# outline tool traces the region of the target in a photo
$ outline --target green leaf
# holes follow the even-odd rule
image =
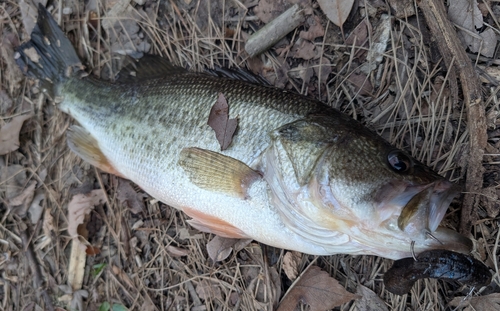
[[[99,310],[100,311],[109,311],[111,307],[109,303],[110,302],[104,302],[100,305]]]
[[[114,311],[128,311],[128,309],[124,306],[120,304],[113,304],[112,309]]]
[[[92,276],[95,277],[100,274],[103,269],[107,266],[107,263],[100,263],[102,264],[97,264],[93,266]]]

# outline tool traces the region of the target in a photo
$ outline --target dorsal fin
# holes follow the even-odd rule
[[[235,80],[239,80],[255,84],[266,85],[270,86],[270,84],[267,80],[262,77],[255,74],[243,68],[233,68],[221,67],[215,66],[213,69],[209,68],[205,68],[205,73],[207,73],[214,76],[227,78]]]
[[[127,82],[142,81],[146,79],[150,79],[159,78],[170,75],[176,75],[190,72],[187,69],[174,65],[166,59],[160,56],[148,54],[144,54],[142,58],[136,59],[129,57],[129,63],[121,69],[116,78],[116,82],[126,83]]]

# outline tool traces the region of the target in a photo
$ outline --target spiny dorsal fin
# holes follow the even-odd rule
[[[144,54],[142,58],[138,59],[129,58],[130,62],[120,70],[116,79],[116,82],[126,83],[127,82],[142,81],[146,79],[150,79],[159,78],[171,75],[178,74],[189,73],[187,69],[174,65],[163,57],[149,54]]]
[[[190,180],[200,188],[211,191],[222,192],[231,196],[242,198],[247,198],[247,190],[254,181],[261,178],[260,174],[253,170],[241,161],[235,159],[216,152],[211,151],[199,148],[183,148],[180,154],[179,163],[188,175]]]
[[[251,72],[245,69],[241,68],[233,68],[221,67],[215,66],[213,69],[209,68],[205,68],[205,73],[207,73],[214,76],[227,78],[235,80],[239,80],[255,84],[261,85],[265,85],[269,86],[271,85],[266,79]]]
[[[67,132],[67,139],[69,148],[85,161],[98,168],[104,171],[118,176],[123,177],[113,166],[108,160],[102,152],[98,144],[98,143],[92,135],[82,127],[78,126],[71,126]]]

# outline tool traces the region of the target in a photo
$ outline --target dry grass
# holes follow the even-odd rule
[[[63,292],[67,281],[70,238],[67,233],[67,205],[73,194],[83,189],[106,188],[108,204],[97,207],[89,222],[89,241],[101,250],[100,254],[88,256],[83,287],[88,295],[83,301],[83,309],[96,310],[105,302],[122,305],[131,310],[272,310],[291,283],[282,270],[284,251],[254,243],[222,262],[214,263],[207,257],[206,244],[212,237],[189,228],[185,215],[147,196],[145,211],[135,216],[117,198],[117,178],[100,172],[81,161],[66,147],[65,132],[72,120],[38,95],[32,81],[24,80],[19,85],[11,76],[5,60],[0,67],[0,86],[14,101],[13,107],[1,116],[3,120],[16,113],[32,111],[34,116],[22,129],[20,150],[2,157],[3,165],[22,164],[28,179],[39,182],[38,192],[44,194],[42,218],[34,224],[9,209],[4,196],[0,208],[0,310],[40,310],[46,308],[41,293],[45,288],[56,305],[69,310],[66,298],[77,302],[78,293]],[[390,34],[390,45],[382,56],[382,63],[367,80],[374,86],[370,94],[364,94],[348,80],[362,65],[354,56],[371,49],[373,42],[364,47],[345,45],[335,25],[327,24],[325,38],[314,43],[332,63],[333,73],[325,85],[313,79],[310,83],[291,77],[284,86],[321,99],[362,121],[397,146],[409,150],[415,157],[455,181],[463,181],[467,159],[465,151],[469,141],[464,104],[453,102],[442,63],[432,63],[427,37],[416,25],[425,23],[421,18],[394,21]],[[216,65],[239,67],[253,66],[243,51],[244,39],[255,20],[243,4],[211,0],[219,8],[215,17],[194,13],[203,11],[203,6],[185,5],[191,1],[153,2],[134,8],[132,12],[112,17],[120,22],[113,29],[119,46],[125,46],[127,36],[118,33],[127,26],[122,23],[133,16],[151,47],[150,53],[163,55],[176,64],[199,70]],[[359,283],[371,289],[382,298],[390,310],[443,310],[453,297],[465,295],[470,290],[455,283],[432,280],[419,281],[408,296],[395,296],[384,290],[382,275],[393,262],[378,257],[340,255],[325,257],[302,255],[299,271],[313,263],[319,265],[353,293]],[[117,71],[118,58],[112,52],[111,35],[103,38],[104,31],[95,32],[87,26],[88,12],[82,10],[78,18],[61,16],[63,28],[70,33],[79,53],[96,75],[113,76]],[[476,295],[499,292],[498,261],[498,218],[491,218],[491,211],[485,208],[478,211],[479,221],[474,225],[472,235],[477,241],[477,256],[496,272],[493,284]],[[0,34],[12,33],[21,41],[26,40],[18,5],[13,2],[0,3]],[[492,134],[485,159],[486,185],[498,188],[499,156],[499,134]],[[34,276],[21,237],[22,231],[27,232],[44,280],[43,288],[34,288]],[[259,57],[268,72],[279,73],[283,59],[272,51]],[[491,116],[500,114],[496,87],[486,90],[486,114]],[[445,223],[457,228],[460,203],[456,201],[450,209]],[[98,2],[99,12],[95,24],[105,20],[106,4]],[[294,71],[301,61],[288,57],[288,62]],[[342,306],[340,310],[357,310],[354,302]],[[188,255],[179,257],[173,247],[184,249]],[[494,116],[491,132],[499,131]],[[54,0],[57,15],[63,5]],[[299,37],[297,32],[289,35],[292,43]],[[276,82],[284,78],[276,73]]]

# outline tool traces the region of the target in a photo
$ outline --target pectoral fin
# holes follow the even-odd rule
[[[221,192],[236,197],[243,198],[247,198],[247,190],[252,183],[261,177],[259,173],[253,170],[242,162],[231,157],[226,156],[219,153],[199,148],[184,148],[180,154],[179,163],[194,184],[203,189],[212,191]]]
[[[98,168],[104,171],[118,176],[123,177],[111,164],[102,152],[97,142],[93,136],[87,131],[83,128],[79,126],[73,126],[68,129],[67,136],[68,145],[70,149],[85,161]]]

